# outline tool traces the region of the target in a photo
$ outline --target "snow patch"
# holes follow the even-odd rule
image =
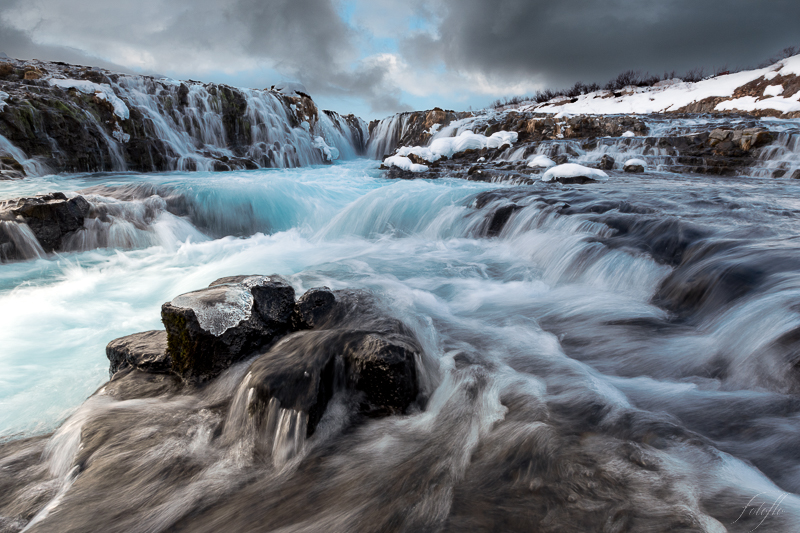
[[[630,166],[641,166],[646,169],[647,165],[646,161],[642,160],[643,159],[633,158],[635,159],[630,159],[625,162],[623,166],[623,168]]]
[[[556,166],[556,164],[553,160],[548,157],[544,155],[537,155],[530,160],[527,165],[530,168],[550,168]]]
[[[729,110],[750,111],[772,109],[785,113],[800,111],[800,103],[795,96],[789,98],[785,98],[778,96],[759,100],[755,97],[751,96],[747,96],[719,103],[714,110],[723,111]]]
[[[430,128],[426,133],[430,135],[435,135],[439,130],[441,128],[441,124],[437,123],[438,124],[433,124]]]
[[[126,120],[131,116],[128,108],[124,101],[117,97],[112,88],[106,84],[99,84],[86,80],[64,79],[50,79],[48,84],[65,89],[73,88],[85,94],[93,94],[99,99],[106,100],[111,103],[114,109],[114,113],[121,119]]]
[[[396,167],[400,169],[417,173],[429,170],[429,166],[413,163],[408,157],[397,155],[386,158],[383,162],[387,167]]]
[[[777,96],[783,93],[784,89],[782,85],[773,85],[765,88],[763,92],[764,96]]]
[[[457,153],[472,149],[479,150],[485,148],[498,148],[506,144],[512,144],[518,140],[518,132],[499,131],[489,137],[469,131],[465,131],[456,137],[437,138],[427,147],[401,147],[395,155],[403,157],[414,154],[427,161],[432,162],[443,158],[448,158]]]
[[[273,86],[274,90],[275,90],[287,96],[299,96],[299,93],[308,94],[306,87],[302,83],[296,82],[282,82]]]
[[[560,178],[573,178],[583,176],[599,181],[607,181],[610,177],[603,171],[598,169],[594,169],[573,163],[567,163],[550,168],[543,174],[541,179],[544,183],[556,180]]]
[[[635,136],[635,133],[631,131],[627,131],[622,134],[622,137],[630,138]]]
[[[10,95],[7,93],[0,91],[0,112],[2,112],[7,105],[5,102],[9,97]]]

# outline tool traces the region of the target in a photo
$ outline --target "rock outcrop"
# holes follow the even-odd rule
[[[212,378],[235,362],[252,353],[256,349],[281,337],[291,330],[291,320],[295,302],[293,288],[279,277],[255,276],[241,276],[217,280],[207,288],[178,296],[162,306],[162,318],[167,334],[167,355],[171,358],[173,372],[184,378],[203,381]]]
[[[323,287],[309,290],[295,303],[293,288],[278,276],[251,275],[225,278],[215,281],[207,288],[182,295],[163,305],[162,316],[166,331],[150,331],[131,335],[112,341],[106,350],[113,382],[126,379],[134,373],[170,375],[190,386],[200,386],[245,357],[253,358],[244,385],[251,391],[251,415],[258,419],[269,419],[267,411],[275,406],[305,415],[306,436],[312,435],[333,396],[338,391],[351,396],[358,414],[369,417],[403,414],[419,397],[416,360],[421,350],[412,333],[400,322],[384,315],[368,292],[333,291]]]
[[[69,198],[63,193],[58,192],[49,194],[3,201],[0,202],[0,220],[5,220],[17,224],[26,224],[45,253],[61,250],[63,240],[76,231],[83,227],[84,221],[90,210],[90,204],[81,195]],[[0,246],[6,245],[4,256],[10,259],[24,256],[16,247],[7,229],[0,225]]]
[[[162,330],[157,330],[133,334],[117,339],[108,344],[106,348],[106,354],[110,362],[109,372],[112,376],[119,371],[128,368],[134,368],[144,372],[165,373],[171,371],[172,363],[167,353],[167,332]]]

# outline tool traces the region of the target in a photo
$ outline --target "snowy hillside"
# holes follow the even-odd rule
[[[800,54],[777,62],[769,67],[713,77],[697,82],[684,82],[678,79],[662,81],[651,87],[629,87],[617,92],[603,90],[589,93],[574,98],[560,97],[541,104],[521,105],[519,110],[546,113],[585,114],[645,114],[671,112],[736,112],[792,118],[800,118]]]

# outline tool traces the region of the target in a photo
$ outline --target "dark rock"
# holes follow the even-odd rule
[[[563,154],[559,154],[552,157],[553,161],[557,164],[555,165],[561,165],[567,163],[569,159],[568,159],[567,155]]]
[[[412,153],[408,155],[408,157],[412,163],[417,164],[429,166],[431,164],[428,161],[415,154]]]
[[[345,347],[343,356],[345,364],[346,384],[348,389],[362,392],[364,396],[361,406],[361,412],[370,416],[383,416],[403,413],[416,398],[418,393],[416,371],[415,352],[419,350],[411,342],[390,338],[374,333],[368,333],[359,339],[348,342]]]
[[[588,176],[568,176],[564,177],[557,177],[552,180],[564,184],[579,184],[594,183],[598,181]]]
[[[34,197],[9,200],[0,203],[0,218],[13,219],[28,225],[44,250],[50,252],[61,249],[62,240],[71,233],[83,227],[85,217],[89,214],[90,204],[83,197],[79,196],[69,199],[63,193],[57,192]]]
[[[117,339],[109,343],[106,348],[106,354],[110,362],[110,376],[118,371],[128,367],[136,368],[143,371],[155,373],[165,373],[171,371],[171,361],[166,353],[167,345],[167,333],[163,331],[149,331],[131,335]]]
[[[778,169],[772,172],[772,177],[775,178],[780,178],[784,176],[787,172],[787,170],[785,169]]]
[[[523,208],[515,204],[509,204],[499,208],[493,212],[487,231],[487,236],[491,237],[499,235],[505,225],[513,213]]]
[[[602,156],[599,163],[598,168],[602,170],[609,170],[613,169],[615,162],[614,158],[606,154]]]
[[[202,381],[213,377],[229,366],[261,347],[286,334],[291,328],[291,317],[294,306],[294,289],[278,277],[254,276],[234,279],[229,281],[220,280],[208,288],[182,295],[162,305],[162,319],[168,335],[167,355],[172,359],[172,371],[186,379]]]
[[[793,179],[800,179],[800,169],[796,169],[792,174],[790,178]]]
[[[624,172],[629,173],[643,173],[645,169],[643,165],[637,164],[626,164],[623,168]]]
[[[295,330],[309,329],[321,326],[335,305],[335,295],[326,287],[312,288],[300,297],[295,306],[292,318],[292,325]]]
[[[358,406],[358,413],[365,416],[384,416],[404,413],[416,401],[419,394],[416,369],[416,356],[420,350],[415,340],[402,324],[379,314],[368,299],[357,293],[337,294],[324,324],[310,331],[302,331],[287,337],[268,351],[258,356],[248,370],[249,380],[248,386],[254,390],[255,404],[254,411],[263,413],[256,420],[268,419],[271,402],[275,399],[281,408],[307,414],[306,436],[312,435],[334,393],[341,391],[353,396]],[[325,290],[314,290],[308,301],[321,297],[317,291],[333,295]]]

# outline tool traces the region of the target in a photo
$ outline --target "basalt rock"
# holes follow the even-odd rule
[[[0,202],[0,219],[5,219],[27,224],[39,242],[45,253],[60,250],[64,238],[83,227],[84,221],[89,212],[90,204],[81,196],[69,198],[62,192],[48,194],[25,198],[21,198]]]

